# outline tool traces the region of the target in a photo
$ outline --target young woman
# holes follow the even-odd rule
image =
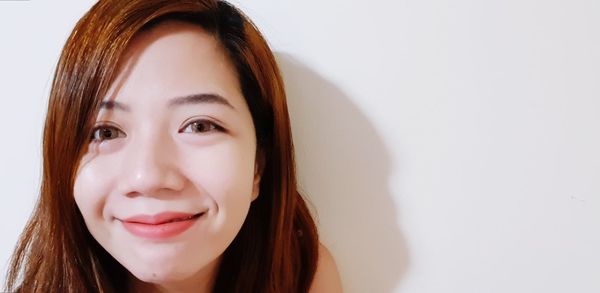
[[[274,58],[266,42],[250,21],[235,8],[223,1],[199,0],[101,0],[78,22],[63,50],[52,85],[43,141],[43,176],[40,198],[16,248],[7,277],[6,290],[23,292],[341,292],[340,280],[332,256],[319,243],[316,228],[305,202],[297,190],[292,141],[283,83]]]

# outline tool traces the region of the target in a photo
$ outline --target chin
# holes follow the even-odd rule
[[[151,275],[144,275],[140,276],[134,275],[139,281],[150,284],[168,284],[182,282],[186,280],[187,280],[187,278],[171,276],[153,275],[155,274]]]
[[[192,277],[197,272],[195,271],[182,269],[177,267],[177,265],[167,265],[158,267],[154,266],[150,266],[143,268],[133,269],[129,269],[130,273],[139,280],[148,283],[165,283],[178,282],[183,281]]]
[[[191,280],[201,280],[213,274],[216,267],[214,264],[218,264],[220,257],[209,263],[196,259],[195,260],[188,257],[182,261],[176,261],[176,259],[170,258],[151,259],[147,258],[135,264],[130,264],[130,266],[125,266],[132,276],[145,283],[162,284],[166,285],[169,284],[186,283]]]
[[[187,279],[197,273],[209,263],[204,256],[197,254],[191,257],[189,251],[177,245],[173,246],[158,247],[152,245],[147,247],[143,246],[138,247],[130,253],[125,254],[126,258],[121,255],[122,264],[133,276],[142,281],[155,283],[160,282],[179,281]]]

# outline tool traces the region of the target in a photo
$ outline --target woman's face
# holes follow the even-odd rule
[[[91,234],[108,252],[137,278],[145,282],[164,283],[200,280],[211,275],[222,254],[239,231],[246,217],[251,201],[257,197],[260,177],[255,159],[256,149],[255,132],[250,112],[242,95],[236,73],[217,41],[198,26],[178,22],[167,22],[138,35],[127,50],[119,75],[104,98],[88,150],[78,167],[74,188],[75,201]]]

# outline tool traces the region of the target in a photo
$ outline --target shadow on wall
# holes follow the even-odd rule
[[[408,267],[409,262],[406,244],[397,222],[397,215],[388,182],[391,168],[389,154],[383,142],[369,121],[343,92],[289,55],[276,52],[276,58],[285,80],[289,111],[291,117],[301,193],[318,209],[315,214],[320,231],[321,240],[329,249],[336,259],[343,283],[345,292],[392,292],[397,288]]]

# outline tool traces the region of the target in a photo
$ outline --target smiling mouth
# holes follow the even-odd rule
[[[198,218],[204,214],[204,212],[201,213],[188,215],[186,216],[172,217],[168,218],[164,217],[163,218],[157,217],[148,217],[140,216],[129,218],[122,221],[124,222],[141,224],[150,225],[159,225],[169,223],[177,222],[186,221]]]
[[[177,212],[164,212],[159,214],[151,215],[143,214],[137,215],[127,218],[121,220],[122,222],[143,224],[150,225],[157,225],[174,222],[185,221],[197,218],[203,215],[206,212],[202,212],[194,214],[189,213]]]
[[[172,219],[165,222],[161,223],[160,224],[176,222],[185,221],[193,219],[200,217],[200,216],[205,213],[197,213],[199,214],[192,215],[184,218]]]
[[[130,233],[135,236],[152,240],[162,240],[170,238],[180,234],[186,231],[199,221],[206,212],[194,214],[167,212],[155,215],[140,215],[121,220],[120,221],[125,229]]]

